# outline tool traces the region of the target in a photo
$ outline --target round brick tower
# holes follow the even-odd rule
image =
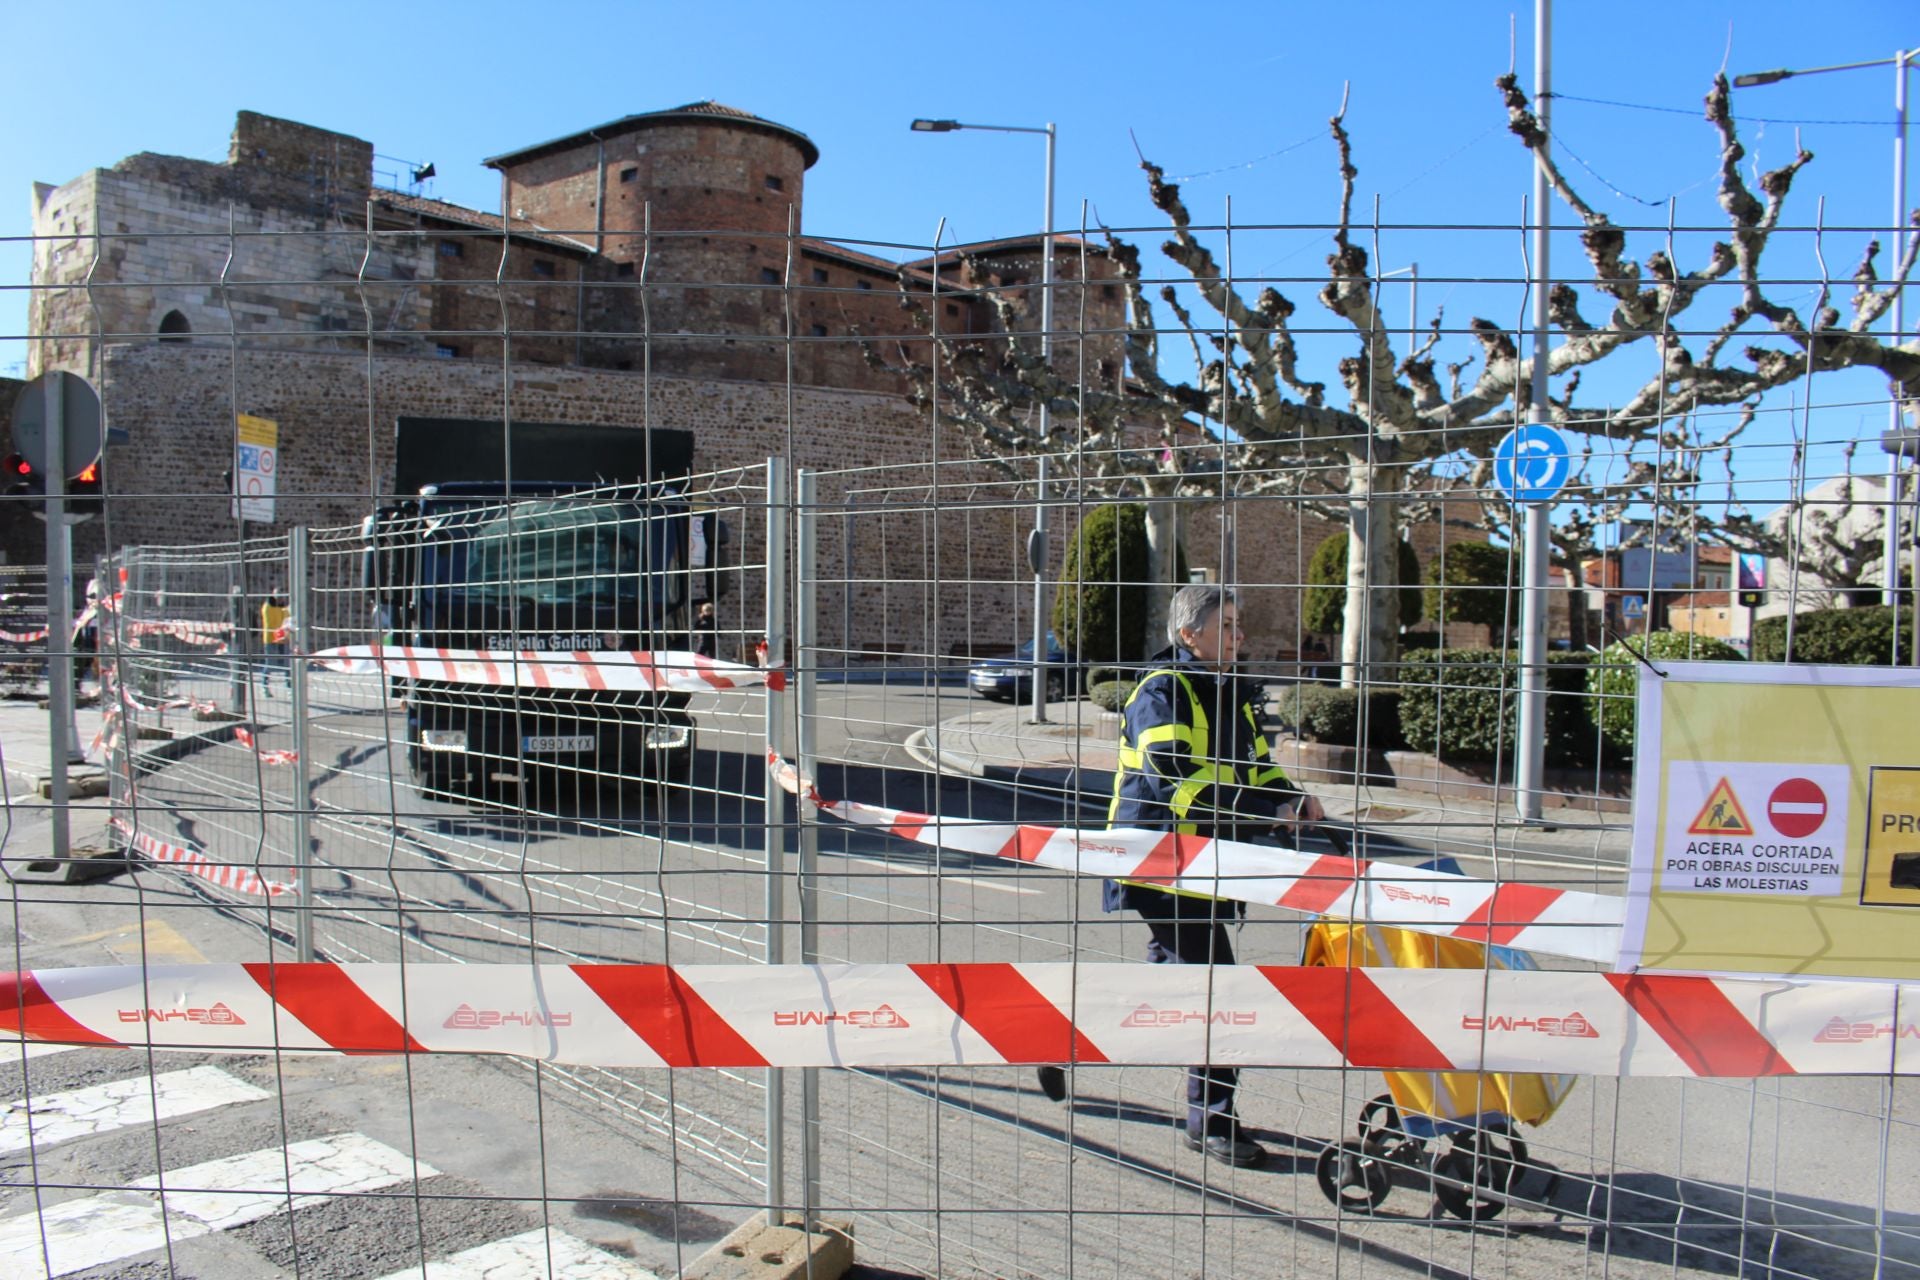
[[[805,173],[819,157],[818,149],[802,132],[708,100],[630,117],[488,159],[505,176],[505,201],[515,224],[578,240],[612,262],[615,279],[600,305],[605,328],[653,336],[652,367],[659,371],[742,377],[766,376],[781,358],[773,339],[785,331],[777,290],[786,276],[788,218],[797,232]],[[596,341],[602,360],[628,366],[635,341],[619,341]],[[645,309],[639,305],[642,277],[646,284]]]

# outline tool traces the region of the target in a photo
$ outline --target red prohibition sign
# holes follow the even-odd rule
[[[258,455],[257,470],[263,475],[273,474],[276,463],[275,451],[270,448],[262,448]]]
[[[1809,778],[1792,778],[1778,785],[1768,798],[1767,813],[1769,822],[1780,835],[1789,838],[1803,838],[1818,830],[1825,821],[1828,812],[1827,799],[1822,789]]]

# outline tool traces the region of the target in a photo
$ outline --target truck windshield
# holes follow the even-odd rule
[[[650,575],[678,568],[679,555],[666,514],[629,503],[590,503],[544,500],[521,503],[473,528],[463,590],[469,599],[488,604],[530,603],[535,605],[604,604],[639,598]]]

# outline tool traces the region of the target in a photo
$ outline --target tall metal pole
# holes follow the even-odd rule
[[[816,474],[801,468],[796,479],[795,620],[793,679],[795,705],[795,764],[802,778],[816,777],[818,600],[818,514]],[[798,898],[801,964],[818,962],[818,817],[809,799],[798,800]],[[802,1070],[802,1217],[809,1230],[820,1206],[820,1107],[819,1068],[809,1067]]]
[[[70,850],[68,755],[72,713],[72,578],[66,524],[65,391],[63,374],[57,372],[44,380],[47,614],[49,749],[50,758],[51,854],[55,859],[68,857]]]
[[[785,459],[770,456],[767,460],[767,484],[765,640],[768,663],[780,661],[786,650],[787,584],[787,558],[789,538],[789,497]],[[763,844],[765,937],[764,961],[771,966],[784,960],[785,792],[771,770],[765,771]],[[765,1069],[766,1212],[769,1225],[779,1225],[786,1208],[784,1169],[784,1071],[778,1067]],[[764,696],[764,739],[772,749],[785,753],[788,749],[783,732],[783,700],[770,688]]]
[[[1522,601],[1516,783],[1519,816],[1525,821],[1538,821],[1542,815],[1545,754],[1545,729],[1547,594],[1549,582],[1548,503],[1525,503],[1524,538],[1524,585]],[[1530,424],[1549,422],[1548,346],[1550,273],[1549,255],[1550,187],[1543,158],[1536,157],[1532,199],[1534,213],[1532,303]],[[1550,145],[1551,64],[1550,0],[1536,0],[1535,59],[1535,111],[1545,146]]]
[[[1906,136],[1908,105],[1908,79],[1910,50],[1899,50],[1894,58],[1895,84],[1895,117],[1893,182],[1893,235],[1892,260],[1900,263],[1906,244]],[[1897,607],[1900,599],[1899,576],[1901,545],[1898,531],[1904,450],[1889,453],[1883,554],[1884,576],[1883,604]],[[1904,333],[1902,282],[1894,278],[1889,344],[1897,347]],[[1895,441],[1902,439],[1903,428],[1901,400],[1897,382],[1889,401],[1889,431]]]
[[[294,897],[294,929],[296,960],[305,964],[315,960],[312,889],[311,782],[311,758],[309,726],[309,672],[305,655],[311,652],[311,622],[310,541],[307,526],[292,529],[289,547],[289,601],[291,612],[288,640],[288,677],[291,705],[292,748],[296,755],[292,770],[292,875],[297,888]]]
[[[1048,621],[1045,597],[1047,533],[1046,507],[1047,459],[1044,451],[1037,464],[1035,513],[1030,558],[1033,571],[1033,642],[1032,723],[1047,723],[1047,643]],[[1041,350],[1044,363],[1051,365],[1054,295],[1055,124],[1049,121],[1045,127],[1045,166],[1041,280]],[[1043,396],[1040,406],[1040,432],[1043,451],[1050,446],[1050,398]]]

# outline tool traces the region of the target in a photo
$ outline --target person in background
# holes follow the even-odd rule
[[[290,614],[285,595],[272,594],[260,606],[260,636],[265,660],[263,664],[262,685],[263,691],[271,692],[276,669],[280,674],[283,685],[288,681],[287,655],[289,651],[288,625]]]
[[[1200,583],[1177,591],[1169,604],[1169,649],[1155,656],[1124,706],[1118,769],[1109,825],[1241,841],[1281,834],[1287,827],[1325,819],[1319,802],[1288,781],[1258,723],[1259,685],[1234,673],[1246,637],[1239,624],[1237,599],[1229,587]],[[1150,932],[1147,958],[1151,963],[1234,964],[1227,924],[1244,915],[1243,903],[1163,889],[1144,883],[1109,881],[1103,887],[1104,910],[1131,909],[1140,915]],[[1191,1148],[1237,1168],[1264,1163],[1267,1150],[1242,1134],[1234,1103],[1238,1072],[1231,1068],[1195,1066],[1187,1074],[1186,1144]],[[1040,1085],[1056,1102],[1065,1098],[1066,1081],[1060,1067],[1042,1067]]]
[[[694,650],[700,657],[714,658],[717,651],[717,618],[714,603],[710,600],[700,602],[696,611],[694,625]]]

